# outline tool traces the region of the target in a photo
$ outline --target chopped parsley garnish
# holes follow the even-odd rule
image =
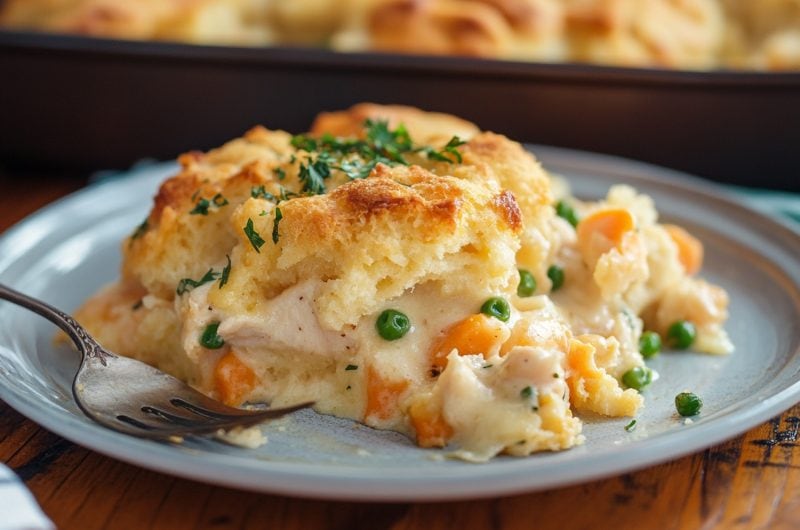
[[[637,420],[634,419],[632,420],[623,428],[628,432],[632,432],[635,428],[637,423]]]
[[[218,193],[212,198],[211,202],[218,208],[226,205],[230,203],[228,201],[222,194]]]
[[[483,369],[487,369],[493,367],[493,364],[486,364],[482,366]]]
[[[281,168],[277,168],[273,170],[275,174],[279,181],[280,180],[284,180],[286,176],[285,170]]]
[[[415,150],[408,132],[405,127],[401,124],[393,131],[389,129],[388,121],[380,120],[375,121],[368,119],[365,124],[367,143],[371,145],[375,155],[384,157],[390,160],[404,165],[408,164],[402,154]]]
[[[457,148],[467,142],[462,140],[457,136],[453,136],[441,151],[437,151],[429,147],[421,149],[429,159],[453,163],[462,163],[462,156]]]
[[[149,228],[149,221],[147,218],[139,225],[138,225],[131,235],[129,239],[133,240],[137,239],[141,237],[146,233]]]
[[[275,207],[275,218],[273,224],[272,239],[274,244],[277,244],[279,240],[279,224],[283,217],[280,207]]]
[[[227,264],[223,269],[219,279],[219,288],[221,289],[228,281],[231,269],[231,263],[230,256],[226,254]]]
[[[317,151],[317,140],[313,138],[309,137],[305,135],[296,135],[292,137],[290,142],[292,147],[298,150],[304,150],[310,152]],[[294,163],[294,160],[290,160],[290,162]]]
[[[346,371],[351,371],[359,369],[357,365],[349,364],[348,364],[345,368]]]
[[[204,198],[200,198],[196,204],[194,209],[189,212],[192,215],[207,215],[210,204],[209,200]]]
[[[220,324],[221,323],[217,322],[208,325],[204,330],[199,339],[200,344],[205,348],[210,349],[220,349],[226,342],[218,335],[217,331]]]
[[[179,296],[193,289],[218,278],[220,274],[210,269],[198,280],[194,280],[190,278],[185,278],[180,280],[177,287],[176,292]]]
[[[535,387],[529,386],[525,386],[520,392],[520,397],[531,404],[531,408],[534,412],[539,410],[538,392]]]
[[[440,151],[430,146],[415,146],[406,128],[402,124],[391,130],[387,120],[369,120],[364,121],[364,139],[338,138],[330,134],[325,134],[318,138],[305,135],[296,135],[291,140],[291,145],[298,150],[306,151],[308,155],[299,167],[299,176],[302,186],[302,191],[311,194],[321,194],[326,192],[325,180],[330,177],[332,170],[340,170],[352,180],[366,178],[379,163],[390,165],[409,165],[405,154],[422,153],[430,159],[459,164],[463,159],[457,148],[466,143],[455,135]],[[283,177],[275,171],[279,179]],[[292,163],[297,160],[293,156]]]
[[[300,197],[301,195],[285,188],[282,186],[280,186],[280,194],[278,202],[286,201],[296,197]]]
[[[217,193],[212,199],[200,198],[193,209],[189,213],[192,215],[208,215],[210,206],[214,206],[219,208],[228,204],[228,200],[221,194]]]
[[[368,162],[363,162],[357,159],[343,161],[340,165],[334,167],[334,169],[338,169],[343,172],[352,180],[363,179],[369,176],[379,161],[375,160]]]
[[[254,224],[251,218],[248,218],[246,225],[243,230],[256,252],[260,253],[260,248],[265,242],[263,239],[255,229]]]
[[[273,202],[277,202],[276,197],[272,194],[266,191],[264,184],[259,186],[253,186],[250,193],[252,198],[262,198]]]
[[[310,161],[306,164],[301,164],[299,171],[299,178],[302,184],[302,191],[308,192],[312,194],[323,194],[327,191],[324,182],[330,175],[329,157],[325,156],[323,152],[316,160]]]

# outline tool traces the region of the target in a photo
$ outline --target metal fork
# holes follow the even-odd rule
[[[67,333],[82,355],[82,360],[72,385],[73,396],[81,410],[91,419],[111,429],[140,437],[165,439],[210,433],[239,426],[250,426],[266,420],[280,417],[314,404],[310,402],[282,408],[247,410],[227,406],[202,394],[176,378],[142,362],[117,355],[105,349],[79,324],[72,317],[48,304],[0,284],[0,298],[28,309],[48,319]]]

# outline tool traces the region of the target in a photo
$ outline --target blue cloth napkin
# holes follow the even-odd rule
[[[55,526],[43,513],[36,502],[33,496],[21,480],[5,465],[0,464],[0,530],[56,530]]]

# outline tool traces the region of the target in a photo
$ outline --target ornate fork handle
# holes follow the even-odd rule
[[[0,284],[0,299],[5,299],[36,313],[52,322],[68,334],[81,352],[85,359],[93,358],[98,360],[105,366],[107,358],[112,358],[116,356],[102,348],[86,331],[80,324],[67,314],[47,304]]]

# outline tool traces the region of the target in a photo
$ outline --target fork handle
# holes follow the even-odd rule
[[[4,299],[38,314],[55,324],[65,332],[76,345],[85,358],[96,358],[105,364],[105,357],[115,357],[115,355],[103,349],[87,332],[81,325],[70,316],[62,311],[42,301],[19,292],[0,283],[0,299]]]

